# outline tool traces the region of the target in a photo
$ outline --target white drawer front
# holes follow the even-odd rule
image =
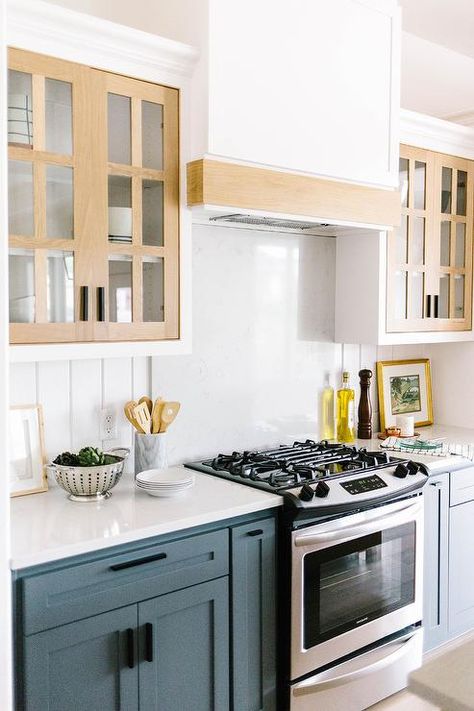
[[[470,467],[468,468],[459,470],[451,473],[450,478],[450,506],[454,506],[469,501],[474,500],[474,467]]]

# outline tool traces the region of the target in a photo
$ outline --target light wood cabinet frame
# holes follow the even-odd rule
[[[35,259],[35,323],[12,323],[10,329],[11,343],[46,343],[132,341],[179,339],[179,90],[169,88],[18,49],[9,49],[9,67],[32,75],[32,95],[34,123],[33,147],[10,144],[8,158],[32,162],[34,175],[34,236],[10,235],[10,247],[33,250]],[[45,77],[68,82],[72,85],[73,147],[72,156],[45,151]],[[70,167],[74,170],[73,208],[74,238],[48,238],[46,232],[46,168],[48,164]],[[66,250],[74,254],[74,307],[75,321],[71,323],[47,323],[47,250]],[[113,164],[108,159],[107,128],[107,96],[109,92],[131,97],[131,165]],[[132,261],[133,309],[131,323],[113,323],[108,321],[108,261],[111,254],[129,255]],[[132,186],[133,234],[131,244],[112,243],[108,238],[108,178],[110,174],[130,177]],[[155,170],[142,165],[141,106],[143,100],[163,105],[163,169]],[[163,247],[142,245],[142,182],[145,178],[163,182]],[[164,312],[162,321],[143,322],[142,265],[146,257],[163,260],[163,286]],[[89,286],[89,321],[80,321],[80,286]],[[99,287],[105,288],[106,320],[98,322],[97,291]]]
[[[402,220],[406,215],[408,222],[408,254],[405,263],[398,260],[396,231],[388,233],[387,248],[387,332],[398,332],[469,331],[472,326],[472,296],[474,196],[474,161],[446,155],[415,147],[402,145],[400,149],[400,157],[409,160],[409,174],[408,207],[401,207]],[[412,240],[414,221],[417,217],[425,219],[424,250],[424,263],[414,263],[411,258],[410,247]],[[434,300],[440,298],[440,274],[450,274],[449,317],[434,317]],[[395,277],[397,270],[407,274],[406,309],[406,318],[398,318],[395,313],[395,298],[396,290]],[[412,303],[411,276],[415,271],[424,275],[422,313],[421,317],[413,317]],[[441,208],[441,176],[443,167],[452,168],[452,208],[450,213],[442,213]],[[415,162],[425,163],[425,209],[414,208]],[[440,236],[441,224],[444,220],[451,223],[450,266],[441,266],[440,253]],[[458,170],[465,171],[467,176],[466,195],[466,216],[456,215],[457,198],[455,177]],[[460,222],[466,224],[465,239],[465,267],[455,267],[455,225]],[[455,276],[464,276],[464,317],[455,317]],[[430,300],[430,316],[428,316],[428,297]]]

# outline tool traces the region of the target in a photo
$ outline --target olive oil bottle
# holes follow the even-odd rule
[[[335,399],[334,387],[331,385],[329,373],[326,373],[325,380],[325,385],[321,395],[321,420],[320,435],[322,440],[333,440],[335,437],[335,413],[334,409]]]
[[[355,391],[350,387],[349,380],[349,373],[344,370],[342,387],[337,392],[337,439],[341,442],[353,442],[355,438],[354,416],[355,406]]]

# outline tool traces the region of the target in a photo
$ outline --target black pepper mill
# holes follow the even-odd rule
[[[357,435],[359,439],[372,439],[372,408],[370,398],[370,382],[372,375],[372,371],[367,369],[362,369],[359,373],[361,390],[358,411],[358,428]]]

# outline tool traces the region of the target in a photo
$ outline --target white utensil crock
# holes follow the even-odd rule
[[[135,431],[135,455],[134,459],[135,465],[135,475],[143,471],[151,469],[162,469],[168,467],[167,448],[167,432],[155,434],[142,434]]]

